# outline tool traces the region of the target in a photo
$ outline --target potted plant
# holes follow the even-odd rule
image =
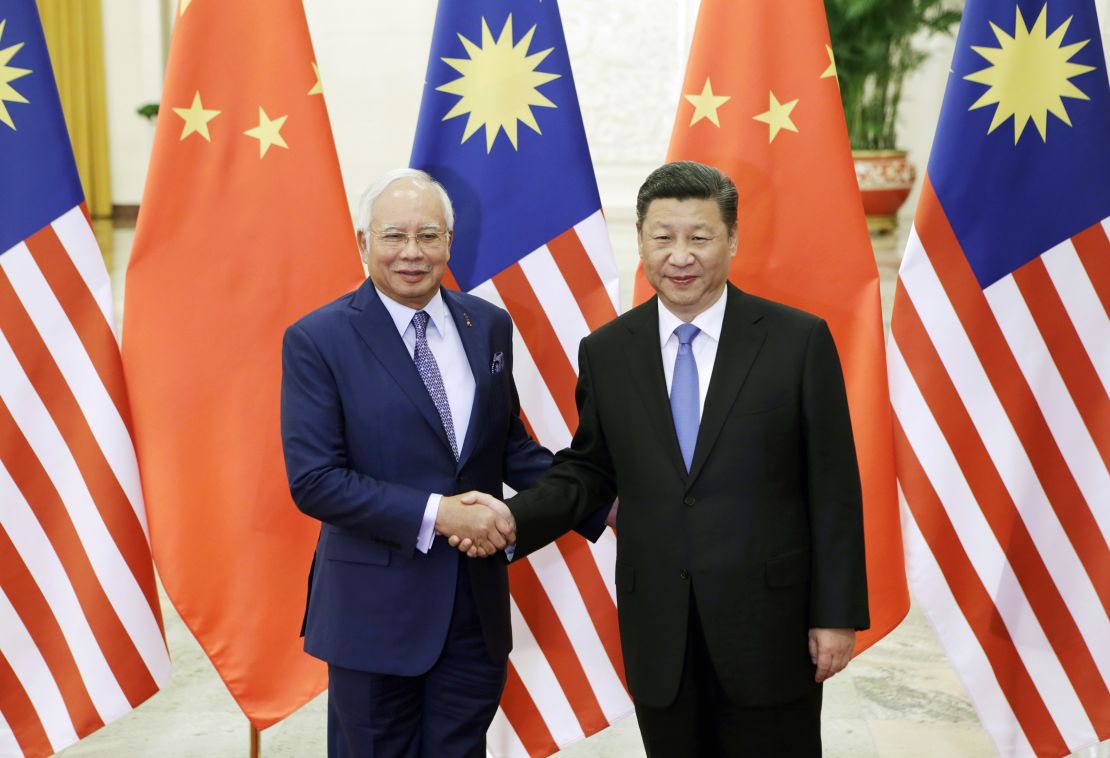
[[[905,78],[928,58],[921,46],[931,34],[951,34],[961,18],[963,3],[958,0],[825,0],[837,72],[857,173],[870,229],[877,232],[890,232],[895,228],[897,211],[912,189],[916,171],[906,159],[906,152],[897,148],[897,119]]]

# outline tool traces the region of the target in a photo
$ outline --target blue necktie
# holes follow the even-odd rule
[[[459,454],[453,422],[446,392],[435,358],[429,348],[426,337],[426,330],[430,315],[425,311],[420,311],[413,315],[412,323],[416,337],[413,359],[419,374],[425,385],[438,412],[455,458],[459,459]]]
[[[673,331],[679,340],[679,346],[674,367],[670,397],[672,415],[678,440],[687,471],[690,470],[700,422],[699,383],[697,365],[693,355],[691,343],[701,329],[691,324],[682,324]]]

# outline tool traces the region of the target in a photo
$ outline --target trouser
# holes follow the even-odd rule
[[[328,758],[485,758],[485,734],[496,712],[505,681],[508,662],[490,661],[470,583],[465,556],[460,559],[454,606],[443,652],[430,670],[422,675],[411,677],[357,671],[329,665]]]
[[[655,708],[636,703],[636,712],[647,755],[651,758],[725,757],[732,758],[814,758],[821,755],[820,724],[822,687],[815,682],[811,691],[798,700],[781,705],[766,707],[741,706],[733,702],[723,689],[711,661],[693,595],[691,594],[685,658],[677,696],[672,704],[664,708]]]

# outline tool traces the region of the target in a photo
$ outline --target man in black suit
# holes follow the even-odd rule
[[[816,316],[741,292],[726,280],[737,246],[737,192],[731,180],[716,169],[689,161],[663,165],[646,179],[636,202],[639,246],[644,272],[658,295],[582,340],[576,396],[580,419],[573,441],[537,485],[508,502],[516,521],[518,557],[549,543],[586,514],[619,496],[616,584],[621,638],[628,680],[648,756],[820,756],[821,682],[841,670],[852,656],[856,630],[868,628],[860,482],[838,353],[826,324]]]

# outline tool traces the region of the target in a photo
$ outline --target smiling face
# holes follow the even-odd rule
[[[717,201],[709,199],[688,199],[658,198],[649,203],[638,230],[639,251],[646,277],[667,309],[687,323],[715,302],[723,290],[737,246],[735,230],[730,232],[722,217]]]
[[[423,308],[438,289],[446,270],[451,241],[441,200],[433,187],[404,178],[391,184],[373,202],[370,233],[360,231],[358,235],[359,248],[371,279],[379,291],[397,302],[415,309]],[[406,235],[402,246],[382,239],[382,235]],[[439,241],[419,243],[414,237],[422,233],[426,236],[438,234]]]

